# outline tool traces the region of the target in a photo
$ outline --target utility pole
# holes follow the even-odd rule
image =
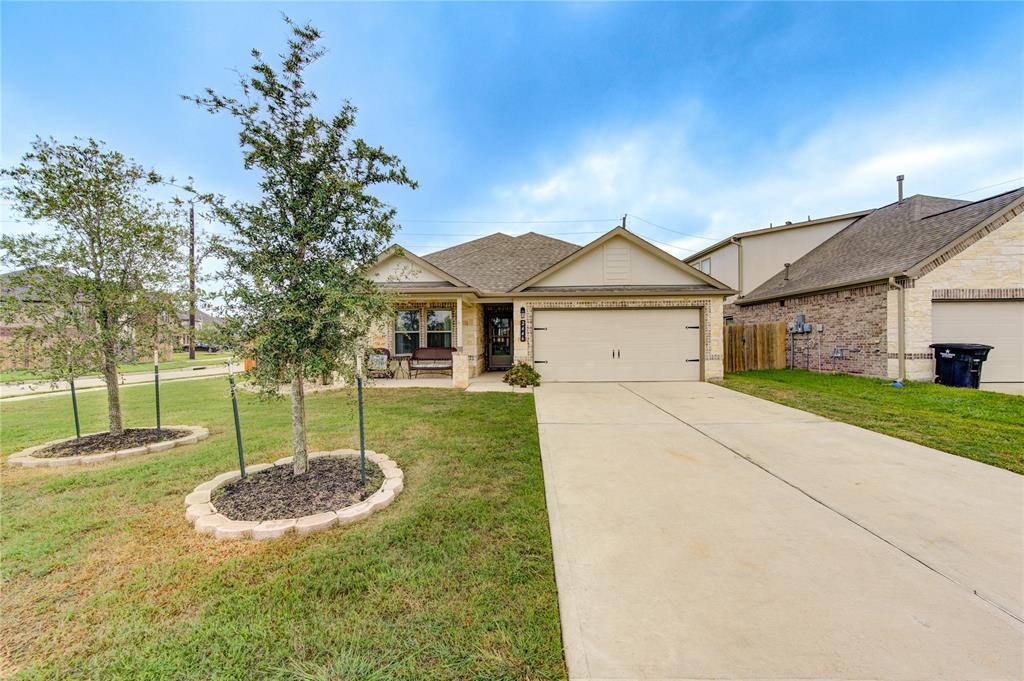
[[[190,205],[189,211],[190,231],[189,266],[189,359],[194,361],[195,357],[196,331],[196,273],[195,250],[195,233],[194,206]]]

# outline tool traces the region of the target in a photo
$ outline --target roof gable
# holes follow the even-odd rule
[[[375,282],[386,285],[441,285],[465,287],[466,283],[396,244],[384,251],[369,271],[368,278]]]
[[[575,288],[616,286],[624,288],[682,286],[728,290],[727,286],[681,261],[621,227],[617,227],[604,235],[521,284],[514,291],[550,287]]]
[[[879,209],[855,222],[792,263],[788,273],[783,269],[738,302],[742,304],[879,280],[908,273],[922,262],[942,251],[979,225],[1017,201],[1024,200],[1024,188],[974,202],[919,195],[912,196],[902,203],[894,203]]]

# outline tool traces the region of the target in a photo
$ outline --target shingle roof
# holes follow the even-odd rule
[[[423,256],[424,260],[472,286],[486,292],[507,292],[580,249],[578,245],[531,232],[517,236],[498,233]]]
[[[196,318],[199,323],[218,325],[224,322],[222,318],[211,315],[198,309],[196,311]],[[189,318],[189,314],[187,310],[176,313],[177,319],[181,322],[187,322]]]
[[[787,281],[785,270],[779,272],[737,303],[742,304],[843,286],[900,275],[930,255],[938,251],[1010,204],[1024,196],[1024,187],[975,202],[920,195],[881,208],[861,218],[791,264]]]

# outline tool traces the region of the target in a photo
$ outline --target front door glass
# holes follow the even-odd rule
[[[511,315],[502,313],[493,313],[489,316],[488,331],[488,361],[490,369],[506,369],[512,366],[512,357]]]

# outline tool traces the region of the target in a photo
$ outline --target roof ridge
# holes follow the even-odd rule
[[[541,233],[533,231],[514,236],[515,239],[528,236],[541,237],[547,240],[553,241],[572,246],[577,246],[579,245],[568,241],[560,239]]]
[[[468,241],[458,243],[421,256],[425,258],[431,256],[437,255],[454,249],[462,249],[472,244],[499,236],[515,238],[501,232],[496,232],[491,234],[486,235],[475,238]]]
[[[920,218],[924,220],[958,210],[964,209],[978,204],[997,199],[1010,194],[1024,190],[1024,186],[974,201],[967,201],[957,206]],[[945,198],[943,197],[931,197],[934,198]],[[953,201],[958,199],[949,199]]]

